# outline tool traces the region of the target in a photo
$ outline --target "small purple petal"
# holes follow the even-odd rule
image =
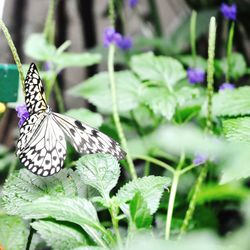
[[[121,37],[123,38],[116,43],[119,48],[125,51],[131,49],[133,45],[132,40],[130,37]]]
[[[138,2],[138,0],[128,0],[129,5],[131,8],[135,8],[137,6]]]
[[[201,154],[197,154],[193,160],[193,164],[197,166],[200,165],[204,164],[206,162],[207,158],[207,157]]]
[[[224,17],[228,19],[229,20],[234,20],[234,21],[236,20],[237,8],[236,4],[229,5],[224,3],[222,3],[220,9],[220,10]]]
[[[225,89],[231,90],[235,88],[235,85],[231,83],[224,83],[219,87],[219,91],[220,91],[227,90]]]
[[[119,42],[122,38],[121,34],[115,31],[116,30],[112,27],[109,27],[104,30],[103,37],[103,41],[104,47],[108,47],[111,43],[115,43]]]
[[[46,61],[43,66],[44,70],[47,71],[51,70],[53,68],[53,64],[50,62]]]
[[[187,74],[189,82],[192,84],[203,82],[205,78],[205,73],[202,69],[194,68],[190,68],[187,70]]]
[[[23,105],[18,105],[16,108],[18,118],[20,118],[19,122],[18,123],[19,129],[22,126],[25,121],[25,120],[29,118],[29,111],[28,113],[27,108],[25,104],[21,104]]]

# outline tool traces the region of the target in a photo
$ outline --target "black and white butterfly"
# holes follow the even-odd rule
[[[126,154],[120,147],[118,143],[106,135],[95,129],[70,117],[53,112],[46,102],[43,85],[36,67],[34,63],[32,63],[27,73],[25,81],[25,102],[30,116],[23,124],[20,129],[20,137],[17,143],[17,154],[24,166],[30,170],[34,174],[42,176],[48,176],[59,172],[63,165],[66,155],[66,139],[73,145],[77,152],[85,154],[91,154],[100,152],[110,154],[120,160],[124,158]]]

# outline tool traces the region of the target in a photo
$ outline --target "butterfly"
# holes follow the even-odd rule
[[[33,62],[29,68],[25,81],[25,101],[27,109],[30,115],[28,119],[23,124],[20,129],[20,136],[17,142],[17,155],[24,166],[33,173],[40,176],[49,176],[59,172],[63,165],[66,155],[66,139],[73,145],[77,152],[85,154],[102,153],[111,154],[119,160],[123,159],[126,154],[121,148],[118,143],[103,133],[91,127],[86,124],[67,116],[53,112],[46,102],[45,97],[44,88],[36,66]]]

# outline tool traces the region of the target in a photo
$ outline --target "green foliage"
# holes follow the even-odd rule
[[[72,249],[77,247],[84,246],[87,244],[86,239],[82,232],[76,229],[63,224],[61,224],[51,221],[44,221],[42,220],[31,223],[31,225],[47,243],[51,247],[56,250],[63,250]]]
[[[166,177],[156,176],[146,176],[148,177],[139,178],[135,180],[128,183],[121,188],[119,190],[116,195],[119,204],[122,204],[127,202],[133,199],[133,198],[137,192],[140,192],[147,205],[148,209],[150,210],[150,214],[154,214],[156,211],[159,205],[160,199],[163,193],[164,189],[168,187],[170,183],[170,179]]]
[[[8,250],[16,249],[17,250],[21,250],[25,249],[26,246],[29,233],[28,229],[27,229],[26,225],[22,219],[16,216],[0,215],[0,248]]]
[[[147,204],[144,200],[144,199],[140,192],[137,192],[134,196],[130,202],[129,209],[130,207],[130,214],[132,222],[135,224],[136,228],[140,229],[141,228],[149,228],[151,225],[153,218],[150,214],[150,210],[148,209]]]

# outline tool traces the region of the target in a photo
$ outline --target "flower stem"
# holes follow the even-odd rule
[[[196,49],[196,26],[197,12],[194,10],[193,10],[191,15],[190,26],[190,39],[191,49],[193,61],[193,67],[197,66],[196,65],[196,54],[197,56]]]
[[[55,6],[55,0],[50,0],[50,2],[48,12],[45,23],[44,30],[43,32],[46,39],[49,43],[54,44],[54,37],[55,31],[54,33],[55,24],[54,20]]]
[[[208,100],[207,109],[207,113],[206,132],[208,133],[212,133],[212,106],[213,88],[214,78],[213,80],[214,74],[214,57],[215,49],[216,27],[216,21],[214,17],[213,16],[210,20],[209,30],[208,53],[208,59],[207,80],[208,84],[207,85],[207,96]],[[202,169],[199,175],[195,185],[193,194],[189,204],[189,206],[184,219],[180,232],[179,239],[185,233],[188,227],[190,220],[192,219],[196,204],[196,199],[199,192],[202,184],[204,180],[206,177],[208,170],[208,164],[205,164],[205,165]]]
[[[167,215],[166,219],[165,234],[165,239],[168,240],[170,236],[171,224],[173,214],[174,206],[175,199],[180,176],[181,176],[181,169],[184,163],[185,158],[185,154],[183,153],[182,153],[177,167],[176,170],[174,170],[172,183],[171,188],[168,205]]]
[[[109,210],[111,217],[111,219],[113,226],[116,237],[117,243],[120,250],[122,247],[122,241],[119,229],[119,225],[117,217],[117,213],[116,211],[117,209],[112,207],[111,205],[111,208]]]
[[[232,51],[233,41],[234,33],[235,23],[233,22],[232,21],[231,26],[229,32],[227,47],[227,63],[226,78],[226,82],[229,83],[230,81],[231,64],[231,59]]]
[[[24,83],[24,76],[21,62],[16,49],[9,32],[6,26],[3,21],[3,20],[0,19],[0,27],[2,30],[4,34],[11,51],[13,56],[13,58],[17,66],[21,83],[22,83],[23,90],[23,92],[25,88]]]
[[[130,155],[129,148],[128,150],[127,142],[120,120],[119,113],[118,115],[117,99],[115,82],[114,69],[114,61],[115,47],[112,43],[109,47],[108,60],[108,68],[110,85],[112,96],[112,102],[113,116],[115,124],[121,144],[123,148],[126,152],[127,153],[126,157],[128,164],[130,174],[132,178],[132,179],[136,179],[137,177],[134,164]]]
[[[150,162],[148,161],[145,162],[144,171],[144,176],[148,176],[150,173]]]

